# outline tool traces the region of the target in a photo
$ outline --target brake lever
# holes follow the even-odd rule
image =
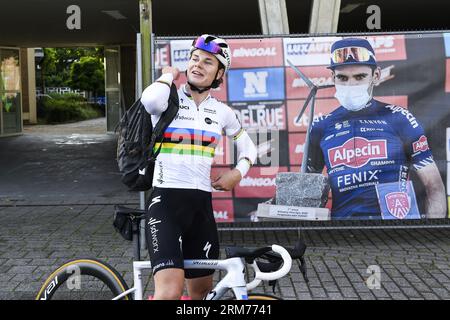
[[[277,280],[272,280],[268,282],[269,286],[271,286],[274,294],[276,293],[276,286]]]

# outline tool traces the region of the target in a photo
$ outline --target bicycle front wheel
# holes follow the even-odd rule
[[[265,294],[251,294],[249,295],[248,296],[248,300],[284,300],[279,297],[271,295]]]
[[[36,296],[36,300],[101,300],[105,299],[109,300],[128,290],[128,286],[120,274],[112,267],[106,263],[96,259],[88,258],[86,259],[77,259],[71,260],[65,263],[51,274],[44,283]],[[132,296],[129,294],[122,299],[131,300]]]
[[[248,300],[284,300],[281,298],[276,296],[265,294],[249,294],[248,296]],[[237,300],[234,298],[227,298],[224,300]]]

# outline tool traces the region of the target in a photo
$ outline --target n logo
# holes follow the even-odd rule
[[[268,72],[266,71],[260,71],[256,72],[245,72],[244,71],[243,76],[245,79],[245,83],[244,94],[247,95],[253,95],[257,93],[260,94],[266,94],[267,92],[267,82]]]

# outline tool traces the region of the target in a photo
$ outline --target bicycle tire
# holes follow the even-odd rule
[[[248,296],[248,300],[284,300],[281,298],[273,295],[265,294],[251,294],[249,295]]]
[[[248,296],[248,300],[284,300],[281,298],[273,295],[265,294],[249,294]],[[227,298],[229,299],[224,299],[227,300],[237,300],[233,298]]]
[[[46,280],[40,289],[36,297],[36,300],[50,300],[58,289],[62,285],[69,279],[72,274],[71,270],[74,268],[78,268],[80,275],[85,275],[95,277],[106,285],[115,297],[129,289],[128,286],[120,274],[110,265],[100,260],[92,258],[86,258],[84,259],[75,259],[67,261],[53,272]],[[132,295],[129,294],[121,299],[132,300]]]

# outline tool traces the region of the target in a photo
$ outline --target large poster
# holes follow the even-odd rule
[[[273,38],[226,38],[232,50],[232,65],[221,87],[212,91],[212,95],[232,108],[257,147],[259,160],[234,190],[226,192],[213,191],[213,206],[217,222],[254,221],[257,204],[275,197],[275,179],[278,172],[299,171],[303,158],[305,141],[309,123],[315,119],[325,118],[341,105],[334,96],[336,91],[334,87],[319,91],[316,97],[314,119],[309,119],[309,110],[298,120],[297,116],[309,93],[309,88],[289,65],[288,60],[301,70],[316,86],[334,84],[331,71],[327,67],[330,61],[330,50],[333,43],[345,36],[325,37],[285,37]],[[447,174],[450,164],[449,150],[450,146],[450,84],[450,34],[430,33],[426,34],[393,34],[361,36],[371,42],[382,76],[374,91],[374,99],[389,105],[391,111],[402,115],[413,128],[416,121],[424,130],[424,134],[413,141],[407,141],[407,133],[399,129],[399,144],[406,148],[410,143],[411,157],[430,150],[443,182],[447,190],[443,196],[450,202],[449,181]],[[344,216],[333,213],[333,199],[339,194],[331,192],[326,207],[332,209],[331,219],[418,219],[427,218],[429,190],[412,163],[398,170],[399,184],[378,184],[384,166],[394,163],[396,159],[389,159],[389,146],[383,138],[383,133],[393,131],[392,125],[381,118],[376,122],[359,123],[359,127],[347,126],[346,121],[332,124],[341,136],[358,129],[359,134],[351,136],[341,144],[322,151],[330,160],[333,166],[323,168],[323,174],[328,175],[330,169],[339,173],[335,181],[343,191],[355,192],[370,185],[378,199],[360,199],[354,210],[360,214]],[[168,64],[185,71],[192,39],[170,39],[156,40],[155,61],[156,78],[161,74],[161,69]],[[232,141],[224,137],[217,147],[212,171],[227,170],[233,166],[235,154]],[[368,203],[373,200],[378,202],[380,212],[376,215],[364,215],[364,200]],[[356,175],[351,169],[379,165],[376,169],[362,170]],[[428,164],[434,160],[425,158],[415,167]],[[186,79],[184,73],[177,81],[177,86],[185,83]],[[450,212],[445,202],[445,216],[450,218]]]

